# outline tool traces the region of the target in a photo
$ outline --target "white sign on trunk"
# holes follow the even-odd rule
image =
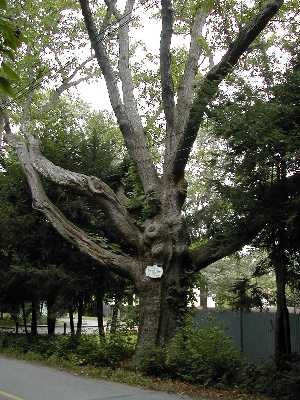
[[[146,276],[154,279],[161,278],[163,274],[163,268],[161,266],[154,264],[155,265],[147,266],[145,272]]]

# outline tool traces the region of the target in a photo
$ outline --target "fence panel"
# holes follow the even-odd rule
[[[267,312],[259,312],[243,313],[242,322],[240,312],[228,311],[200,310],[195,313],[194,322],[196,326],[217,325],[221,326],[227,336],[231,337],[236,346],[240,349],[242,347],[244,353],[250,361],[256,362],[267,359],[273,356],[275,347],[274,339],[275,321],[275,313]],[[290,314],[291,342],[292,348],[292,352],[300,354],[300,314]],[[241,339],[241,331],[243,335]]]

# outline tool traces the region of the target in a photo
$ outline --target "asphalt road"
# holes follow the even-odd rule
[[[0,356],[0,400],[124,400],[175,400],[190,399],[186,396],[179,396],[166,394],[166,393],[144,390],[131,386],[77,376],[61,371],[46,367],[7,358]]]

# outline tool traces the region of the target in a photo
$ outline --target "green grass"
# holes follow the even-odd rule
[[[228,390],[214,389],[199,385],[195,385],[173,380],[147,377],[125,366],[113,369],[114,368],[87,366],[76,366],[70,360],[59,358],[55,356],[50,356],[47,360],[40,354],[30,351],[24,353],[12,348],[0,348],[0,354],[9,357],[25,361],[31,362],[64,370],[74,374],[88,377],[107,380],[158,391],[163,391],[171,393],[176,393],[182,395],[187,395],[196,400],[215,400],[219,399],[226,400],[267,400],[267,398],[262,396],[245,394],[235,390]]]

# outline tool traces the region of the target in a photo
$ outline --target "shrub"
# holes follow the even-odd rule
[[[227,338],[219,327],[210,327],[194,328],[190,322],[177,333],[168,346],[166,362],[166,366],[170,374],[175,377],[189,382],[205,384],[230,383],[241,364],[241,357],[239,352],[234,346],[231,340]]]
[[[36,337],[24,336],[6,335],[0,338],[0,347],[16,351],[23,354],[29,352],[39,354],[45,359],[63,359],[68,360],[75,365],[90,365],[116,368],[125,360],[132,356],[135,348],[135,337],[132,335],[114,334],[116,335],[110,335],[105,338],[101,338],[97,335],[83,335],[79,337],[58,336],[54,337]]]
[[[157,346],[153,347],[149,347],[143,354],[138,363],[138,367],[140,371],[144,374],[155,377],[160,377],[168,375],[166,364],[166,351],[164,348]]]
[[[259,365],[255,365],[251,364],[244,366],[239,375],[237,375],[237,382],[241,388],[251,393],[259,393],[267,395],[275,399],[282,400],[299,400],[300,386],[300,356],[292,355],[289,360],[285,360],[282,366],[282,368],[278,369],[273,361],[266,362]]]
[[[114,366],[118,365],[122,362],[132,357],[134,353],[136,342],[136,335],[130,334],[120,334],[116,334],[108,335],[105,339],[106,341],[105,346],[107,361],[108,365]]]

